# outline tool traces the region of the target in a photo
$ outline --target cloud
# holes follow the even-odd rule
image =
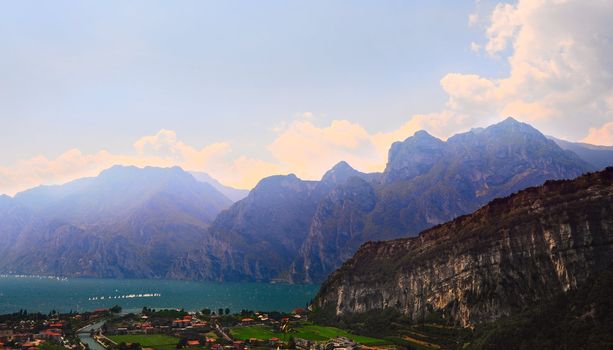
[[[104,150],[91,154],[85,154],[77,149],[71,149],[52,159],[42,156],[38,156],[25,160],[20,161],[10,166],[0,166],[0,193],[13,194],[40,184],[61,184],[81,177],[94,176],[103,170],[117,164],[124,165],[168,167],[178,165],[186,170],[201,171],[206,171],[212,176],[226,183],[239,188],[250,188],[254,185],[264,176],[268,176],[280,170],[276,165],[261,160],[253,159],[243,156],[234,156],[228,142],[213,143],[200,148],[193,147],[178,139],[175,131],[163,129],[153,135],[144,136],[133,143],[133,152],[125,154],[114,154]]]
[[[468,21],[474,25],[489,22],[484,31],[484,43],[470,43],[473,51],[485,52],[492,60],[508,62],[508,72],[502,76],[490,77],[472,73],[452,72],[443,76],[440,84],[448,99],[439,111],[411,116],[408,121],[395,130],[380,132],[369,132],[360,124],[347,120],[334,120],[327,125],[319,126],[313,113],[307,112],[297,115],[294,121],[277,125],[272,129],[276,135],[259,158],[248,157],[233,150],[230,142],[212,143],[201,148],[186,144],[171,130],[163,129],[153,135],[144,136],[134,142],[132,152],[113,154],[104,150],[91,154],[84,154],[77,149],[72,149],[53,159],[39,156],[0,168],[0,192],[9,194],[43,183],[62,183],[79,177],[95,175],[101,170],[115,164],[166,166],[180,165],[187,170],[205,171],[226,184],[244,188],[251,188],[263,177],[275,174],[293,172],[304,179],[316,179],[337,162],[343,159],[362,171],[380,171],[384,168],[389,147],[392,142],[404,139],[422,128],[441,138],[478,126],[485,126],[509,115],[531,123],[545,133],[568,139],[613,146],[613,71],[609,60],[613,55],[613,33],[610,29],[610,20],[613,16],[613,2],[605,0],[520,0],[515,4],[499,3],[489,15],[472,15]]]
[[[475,42],[471,42],[470,47],[471,51],[478,53],[481,49],[481,45],[480,45]]]
[[[478,23],[479,19],[479,17],[478,13],[471,13],[468,18],[468,22],[469,26],[474,26]]]
[[[599,128],[590,128],[588,134],[582,141],[588,143],[599,145],[613,145],[613,121],[607,123],[603,125]]]
[[[292,123],[280,132],[277,137],[268,147],[272,155],[286,168],[304,178],[316,178],[340,160],[345,160],[364,169],[372,169],[378,161],[378,154],[372,138],[364,128],[358,124],[345,120],[336,120],[326,127],[317,127],[309,120],[299,120]]]
[[[608,1],[556,0],[521,0],[516,4],[499,3],[492,12],[485,33],[486,43],[472,45],[473,49],[482,46],[487,53],[495,59],[501,55],[506,58],[509,68],[508,74],[495,78],[463,73],[450,73],[441,78],[441,86],[449,97],[443,110],[430,115],[449,120],[450,124],[443,131],[448,134],[481,123],[494,121],[509,115],[531,123],[545,132],[573,140],[583,139],[589,129],[613,121],[613,72],[609,61],[613,54],[613,33],[610,29],[610,19],[613,15],[613,2]]]
[[[416,116],[394,131],[370,133],[362,125],[346,120],[334,120],[328,126],[318,127],[309,120],[297,120],[280,130],[275,140],[267,147],[279,165],[279,169],[283,169],[305,179],[318,179],[335,164],[342,160],[346,161],[359,170],[367,172],[382,171],[387,161],[387,153],[392,143],[396,141],[403,140],[417,131],[426,127],[431,130],[440,130],[440,120],[433,116]]]

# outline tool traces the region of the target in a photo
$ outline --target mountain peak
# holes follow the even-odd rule
[[[391,147],[388,153],[388,161],[384,172],[385,182],[391,182],[401,180],[406,180],[427,172],[431,167],[442,155],[446,146],[445,142],[431,135],[424,130],[420,130],[410,137],[401,142],[394,142]]]
[[[509,116],[501,122],[498,124],[514,125],[523,124],[511,116]]]
[[[415,132],[413,136],[413,137],[418,138],[428,138],[430,139],[434,138],[435,140],[435,137],[433,136],[425,130],[420,130],[416,132]]]
[[[499,130],[507,132],[510,131],[517,131],[525,133],[539,133],[537,134],[542,135],[538,130],[529,124],[522,122],[517,120],[512,117],[508,117],[501,122],[491,125],[484,130]]]
[[[321,181],[327,183],[333,183],[337,184],[345,182],[349,178],[355,176],[359,176],[363,174],[351,167],[346,161],[341,161],[338,163],[325,173]]]

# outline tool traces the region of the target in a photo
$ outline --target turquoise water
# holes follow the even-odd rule
[[[38,311],[46,313],[53,309],[60,312],[92,310],[98,308],[108,308],[116,304],[121,306],[126,310],[138,310],[145,306],[152,308],[183,308],[194,311],[209,308],[213,310],[220,308],[229,308],[233,311],[240,311],[240,309],[289,311],[297,307],[304,307],[315,295],[318,289],[318,285],[294,285],[284,284],[196,282],[165,280],[123,280],[101,279],[73,279],[61,280],[45,278],[2,276],[0,280],[0,314],[15,312],[21,309],[26,309],[30,312]]]

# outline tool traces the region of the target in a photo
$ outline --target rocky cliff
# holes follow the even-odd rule
[[[421,131],[403,141],[394,143],[390,149],[386,168],[379,178],[374,177],[367,183],[348,183],[329,195],[320,205],[313,218],[308,235],[292,268],[294,280],[312,282],[320,282],[357,250],[362,243],[371,240],[384,240],[415,235],[425,229],[452,219],[458,216],[472,212],[495,198],[508,195],[526,187],[540,185],[547,180],[575,178],[592,168],[573,153],[562,149],[530,125],[509,118],[484,129],[476,129],[451,137],[445,142]]]
[[[560,293],[574,288],[593,274],[613,263],[613,167],[600,172],[589,174],[573,180],[548,181],[545,185],[524,190],[509,197],[495,200],[474,213],[427,230],[417,237],[380,242],[368,242],[323,284],[313,306],[319,309],[341,315],[393,308],[414,320],[420,320],[436,315],[452,323],[468,326],[485,321],[493,320]]]

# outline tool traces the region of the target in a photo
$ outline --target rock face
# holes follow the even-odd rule
[[[366,242],[354,256],[328,278],[321,288],[313,305],[321,310],[332,311],[338,315],[393,308],[414,320],[420,320],[435,314],[453,323],[465,326],[496,319],[559,293],[574,288],[589,277],[613,263],[613,167],[600,172],[589,174],[573,180],[548,181],[545,185],[527,189],[509,197],[495,200],[474,213],[422,232],[418,237],[379,242]]]
[[[525,187],[542,184],[547,179],[573,178],[588,170],[588,165],[571,152],[566,152],[529,125],[510,119],[488,128],[457,135],[445,142],[422,131],[390,148],[388,165],[382,174],[363,174],[344,162],[338,163],[318,181],[302,181],[293,175],[272,177],[262,180],[247,198],[236,203],[216,219],[197,250],[188,252],[174,264],[171,275],[175,278],[264,281],[279,280],[302,283],[320,282],[345,261],[366,241],[389,239],[414,235],[424,229],[475,210],[495,197],[507,195]]]
[[[276,278],[282,278],[304,239],[317,204],[325,191],[320,183],[313,181],[303,181],[292,174],[285,176],[274,176],[263,179],[249,194],[246,198],[236,203],[230,208],[220,214],[212,224],[198,250],[189,252],[175,263],[172,274],[174,278],[205,279],[232,281],[269,281]]]
[[[312,220],[308,235],[291,269],[295,281],[319,282],[356,251],[361,244],[369,240],[381,240],[412,236],[425,229],[478,209],[494,198],[505,196],[524,188],[541,184],[547,180],[573,178],[587,171],[591,167],[571,152],[563,150],[531,126],[510,118],[498,124],[453,136],[446,142],[439,140],[422,131],[402,142],[394,143],[389,152],[389,159],[384,173],[379,177],[363,178],[368,181],[347,183],[332,193],[321,203]]]

